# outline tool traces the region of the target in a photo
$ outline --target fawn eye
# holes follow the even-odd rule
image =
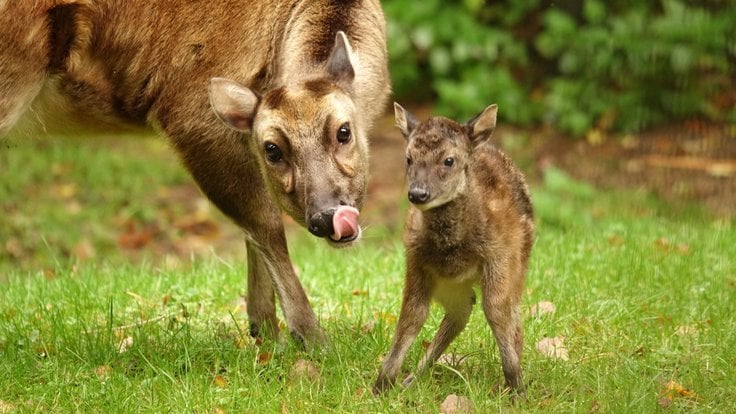
[[[407,156],[406,160],[407,166],[413,165],[412,164],[413,160],[412,162],[412,158]]]
[[[282,152],[276,144],[269,142],[265,142],[264,148],[267,160],[272,163],[276,163],[282,160],[283,156]]]
[[[342,144],[347,143],[351,138],[351,131],[348,123],[343,123],[338,129],[336,135],[337,141]]]
[[[444,160],[444,165],[448,167],[452,167],[453,166],[455,161],[454,158],[450,157],[449,157]]]

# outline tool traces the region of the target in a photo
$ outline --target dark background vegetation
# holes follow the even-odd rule
[[[736,91],[733,85],[736,78],[736,8],[732,0],[581,0],[450,0],[384,0],[383,4],[389,24],[389,44],[393,85],[397,101],[418,103],[434,102],[438,112],[452,117],[470,117],[492,101],[499,103],[501,121],[521,126],[548,126],[573,136],[582,136],[593,131],[631,133],[681,120],[694,120],[720,123],[736,121]]]

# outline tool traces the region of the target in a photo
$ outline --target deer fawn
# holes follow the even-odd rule
[[[421,123],[400,105],[394,104],[396,122],[407,142],[408,198],[412,204],[406,222],[404,240],[406,248],[406,277],[401,309],[393,345],[384,362],[374,387],[374,393],[379,393],[394,385],[409,347],[421,329],[427,317],[431,300],[435,300],[443,306],[445,314],[438,331],[418,365],[415,375],[421,374],[436,360],[467,324],[475,299],[474,285],[480,285],[483,310],[498,344],[506,384],[520,395],[524,393],[520,363],[523,339],[520,305],[525,275],[534,239],[533,212],[528,189],[522,174],[513,164],[510,158],[489,142],[496,125],[497,105],[491,105],[464,125],[443,117],[433,117]],[[413,381],[414,375],[409,375],[402,383],[406,387]]]

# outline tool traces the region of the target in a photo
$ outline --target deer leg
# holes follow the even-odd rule
[[[174,104],[175,100],[167,101],[168,106],[157,109],[156,115],[164,130],[187,168],[205,195],[225,214],[244,230],[247,238],[248,262],[248,314],[252,325],[251,332],[260,334],[262,329],[276,331],[274,292],[277,296],[289,329],[293,337],[308,346],[323,342],[324,338],[308,299],[290,261],[280,209],[269,195],[256,160],[248,152],[242,136],[226,127],[218,120],[207,104],[206,84],[203,80],[200,96],[184,99],[180,105]],[[192,106],[192,102],[198,102],[200,106]]]
[[[373,392],[377,395],[393,386],[400,371],[408,349],[420,331],[427,317],[431,300],[429,287],[420,276],[411,274],[407,277],[399,319],[392,347],[389,353],[385,358],[380,372],[373,388]]]
[[[472,285],[468,284],[467,286],[448,289],[449,295],[438,292],[435,298],[445,309],[446,313],[435,336],[425,354],[420,361],[414,375],[410,375],[403,381],[402,385],[406,386],[410,385],[415,376],[419,376],[437,360],[452,342],[466,326],[472,311],[473,304],[475,303],[475,295],[472,289]]]
[[[483,309],[487,320],[491,327],[499,348],[500,356],[506,385],[519,394],[524,395],[524,388],[520,363],[523,344],[523,333],[520,308],[522,277],[504,280],[498,277],[501,272],[485,276],[482,286],[483,292]],[[505,276],[514,274],[510,272],[503,272]],[[488,272],[495,272],[491,268]]]
[[[247,270],[248,274],[247,307],[248,316],[250,324],[249,329],[251,337],[268,337],[275,338],[278,334],[278,321],[276,316],[275,299],[274,290],[269,270],[260,252],[257,247],[253,242],[246,240],[247,255],[248,265]]]

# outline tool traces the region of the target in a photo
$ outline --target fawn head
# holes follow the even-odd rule
[[[424,211],[441,206],[451,201],[464,192],[467,184],[469,169],[472,162],[472,154],[475,149],[488,142],[495,128],[498,108],[496,104],[491,105],[464,125],[444,117],[432,117],[421,123],[414,116],[398,104],[394,103],[396,123],[406,140],[406,155],[409,201],[420,210]]]

